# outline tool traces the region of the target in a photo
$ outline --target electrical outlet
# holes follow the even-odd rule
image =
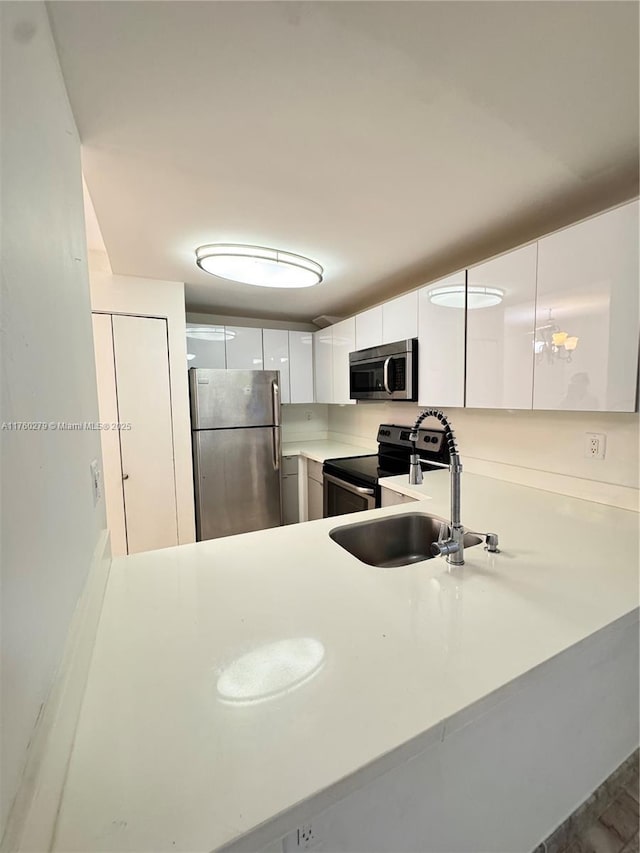
[[[300,851],[319,851],[323,848],[317,832],[313,824],[309,822],[302,824],[283,839],[283,853],[300,853]]]
[[[606,441],[606,435],[598,433],[585,433],[585,457],[591,459],[605,459]]]
[[[94,506],[97,504],[102,495],[102,478],[100,469],[97,460],[93,460],[90,464],[92,487]]]
[[[313,414],[311,411],[307,410],[306,412],[305,410],[305,418],[307,421],[311,421],[313,416]]]

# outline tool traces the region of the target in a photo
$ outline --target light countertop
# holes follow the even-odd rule
[[[638,619],[638,514],[520,486],[464,472],[462,482],[462,519],[467,527],[499,533],[501,554],[489,554],[479,546],[465,551],[466,566],[452,569],[442,558],[393,569],[376,569],[360,562],[328,538],[333,527],[409,511],[401,506],[114,559],[53,848],[58,851],[154,851],[213,851],[281,814],[279,832],[287,832],[286,811],[307,798],[359,786],[374,767],[387,769],[480,713],[483,706],[532,677],[533,668],[618,619]],[[419,494],[425,499],[409,509],[449,516],[449,473],[429,472]],[[297,687],[277,692],[280,677],[298,667]]]
[[[289,456],[300,455],[321,463],[327,459],[338,458],[377,453],[377,445],[374,449],[326,439],[322,440],[295,441],[283,442],[282,449],[282,456]]]

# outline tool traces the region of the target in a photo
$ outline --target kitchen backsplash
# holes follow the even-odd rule
[[[283,405],[281,414],[282,422],[282,438],[283,442],[318,440],[326,439],[328,435],[328,406],[324,404],[310,404]]]
[[[455,429],[465,470],[558,493],[637,510],[639,503],[639,420],[637,414],[511,411],[475,409],[448,409],[447,413]],[[375,442],[377,427],[381,422],[411,424],[421,408],[412,404],[384,403],[361,403],[351,406],[328,406],[328,428],[331,438],[367,444]],[[602,460],[585,458],[586,432],[606,433],[606,457]]]

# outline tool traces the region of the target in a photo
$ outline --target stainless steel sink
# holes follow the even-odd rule
[[[377,520],[350,524],[336,528],[330,532],[330,538],[358,559],[369,565],[387,568],[404,566],[420,561],[432,559],[431,545],[438,541],[442,522],[446,525],[445,538],[449,535],[448,524],[443,519],[419,513],[406,513]],[[464,549],[472,547],[482,542],[481,538],[472,534],[464,534]]]

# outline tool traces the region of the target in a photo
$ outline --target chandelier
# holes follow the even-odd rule
[[[572,361],[572,354],[578,346],[579,338],[571,335],[559,327],[552,317],[552,309],[549,309],[549,315],[545,324],[540,326],[536,326],[534,334],[534,349],[536,360],[539,363],[545,360],[551,363],[555,361],[563,361],[568,363]]]

